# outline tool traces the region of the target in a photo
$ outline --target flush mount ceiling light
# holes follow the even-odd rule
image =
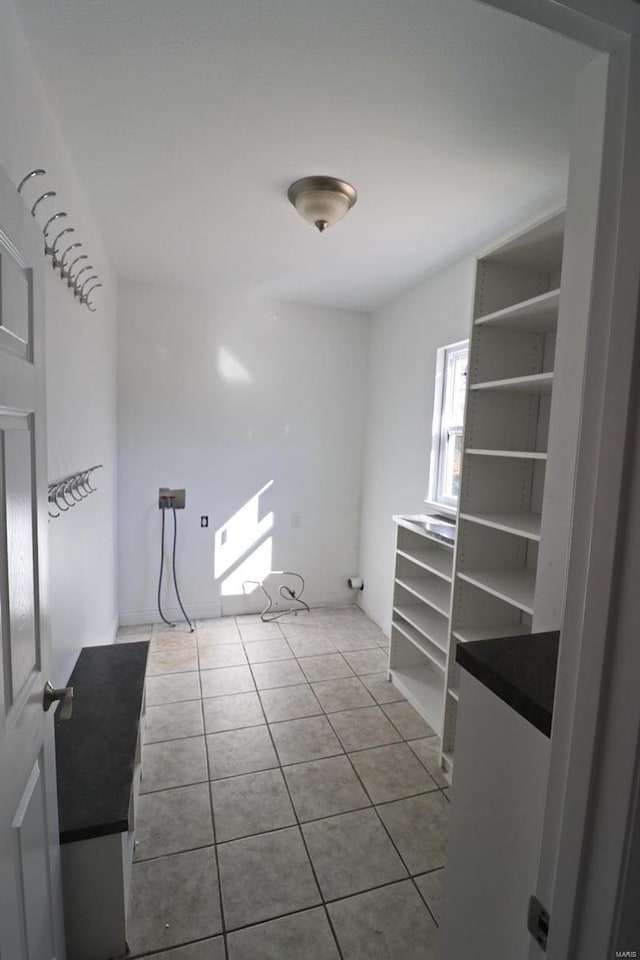
[[[300,179],[290,185],[287,196],[302,218],[317,227],[320,232],[344,218],[357,199],[357,191],[349,183],[332,177],[322,176],[313,176]]]

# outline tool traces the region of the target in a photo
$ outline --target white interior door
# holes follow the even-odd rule
[[[53,724],[53,710],[43,711],[43,689],[48,676],[50,648],[47,626],[46,570],[46,447],[44,369],[43,288],[44,263],[42,235],[3,169],[0,172],[0,679],[0,960],[64,960]]]

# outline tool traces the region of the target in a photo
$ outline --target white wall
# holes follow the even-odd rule
[[[202,617],[220,615],[221,579],[213,564],[223,559],[225,549],[215,548],[215,533],[268,482],[274,483],[260,498],[260,517],[274,511],[271,568],[300,571],[307,580],[306,598],[314,604],[354,602],[345,580],[357,567],[367,354],[368,318],[364,314],[287,304],[270,305],[248,297],[220,303],[212,293],[123,282],[119,294],[119,595],[121,623],[155,621],[161,519],[157,504],[159,486],[186,487],[187,508],[179,513],[178,581],[187,612]],[[247,604],[228,596],[221,605],[223,613],[260,608],[262,597],[254,595]],[[178,611],[173,591],[166,588],[163,601],[174,616]],[[239,531],[229,524],[227,550],[233,551]],[[301,514],[301,527],[291,527],[291,514]],[[209,529],[200,529],[200,515],[209,516]],[[256,534],[250,522],[247,548]]]
[[[393,582],[395,529],[391,516],[400,513],[424,513],[427,493],[437,347],[468,337],[470,329],[474,260],[468,257],[436,274],[372,316],[370,336],[366,433],[360,549],[360,566],[366,587],[358,600],[364,611],[388,633],[390,629]]]
[[[95,475],[99,492],[49,524],[50,604],[53,651],[53,681],[58,684],[66,680],[81,646],[112,642],[116,620],[115,579],[115,528],[116,386],[115,315],[116,287],[91,211],[32,61],[11,0],[0,0],[0,161],[16,186],[28,171],[42,166],[48,173],[25,186],[23,197],[32,203],[45,189],[56,189],[58,197],[42,202],[37,213],[40,225],[61,208],[70,215],[64,225],[74,226],[105,287],[95,293],[99,310],[93,314],[76,302],[51,268],[46,266],[48,469],[50,481],[99,462],[106,466]]]

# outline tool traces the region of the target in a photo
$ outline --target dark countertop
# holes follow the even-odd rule
[[[127,831],[129,810],[148,649],[148,641],[83,648],[68,682],[74,689],[73,711],[70,720],[60,721],[56,715],[55,726],[60,842],[65,843]]]
[[[459,643],[456,649],[456,659],[459,664],[547,737],[551,731],[559,639],[559,630],[541,633]]]

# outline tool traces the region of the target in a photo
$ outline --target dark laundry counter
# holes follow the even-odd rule
[[[75,687],[71,719],[62,721],[56,715],[55,726],[60,839],[63,844],[127,831],[139,728],[148,650],[148,641],[83,648],[67,684]]]
[[[466,670],[548,738],[551,731],[557,662],[560,635],[559,630],[533,634],[487,639],[457,644],[456,659],[459,665]]]

